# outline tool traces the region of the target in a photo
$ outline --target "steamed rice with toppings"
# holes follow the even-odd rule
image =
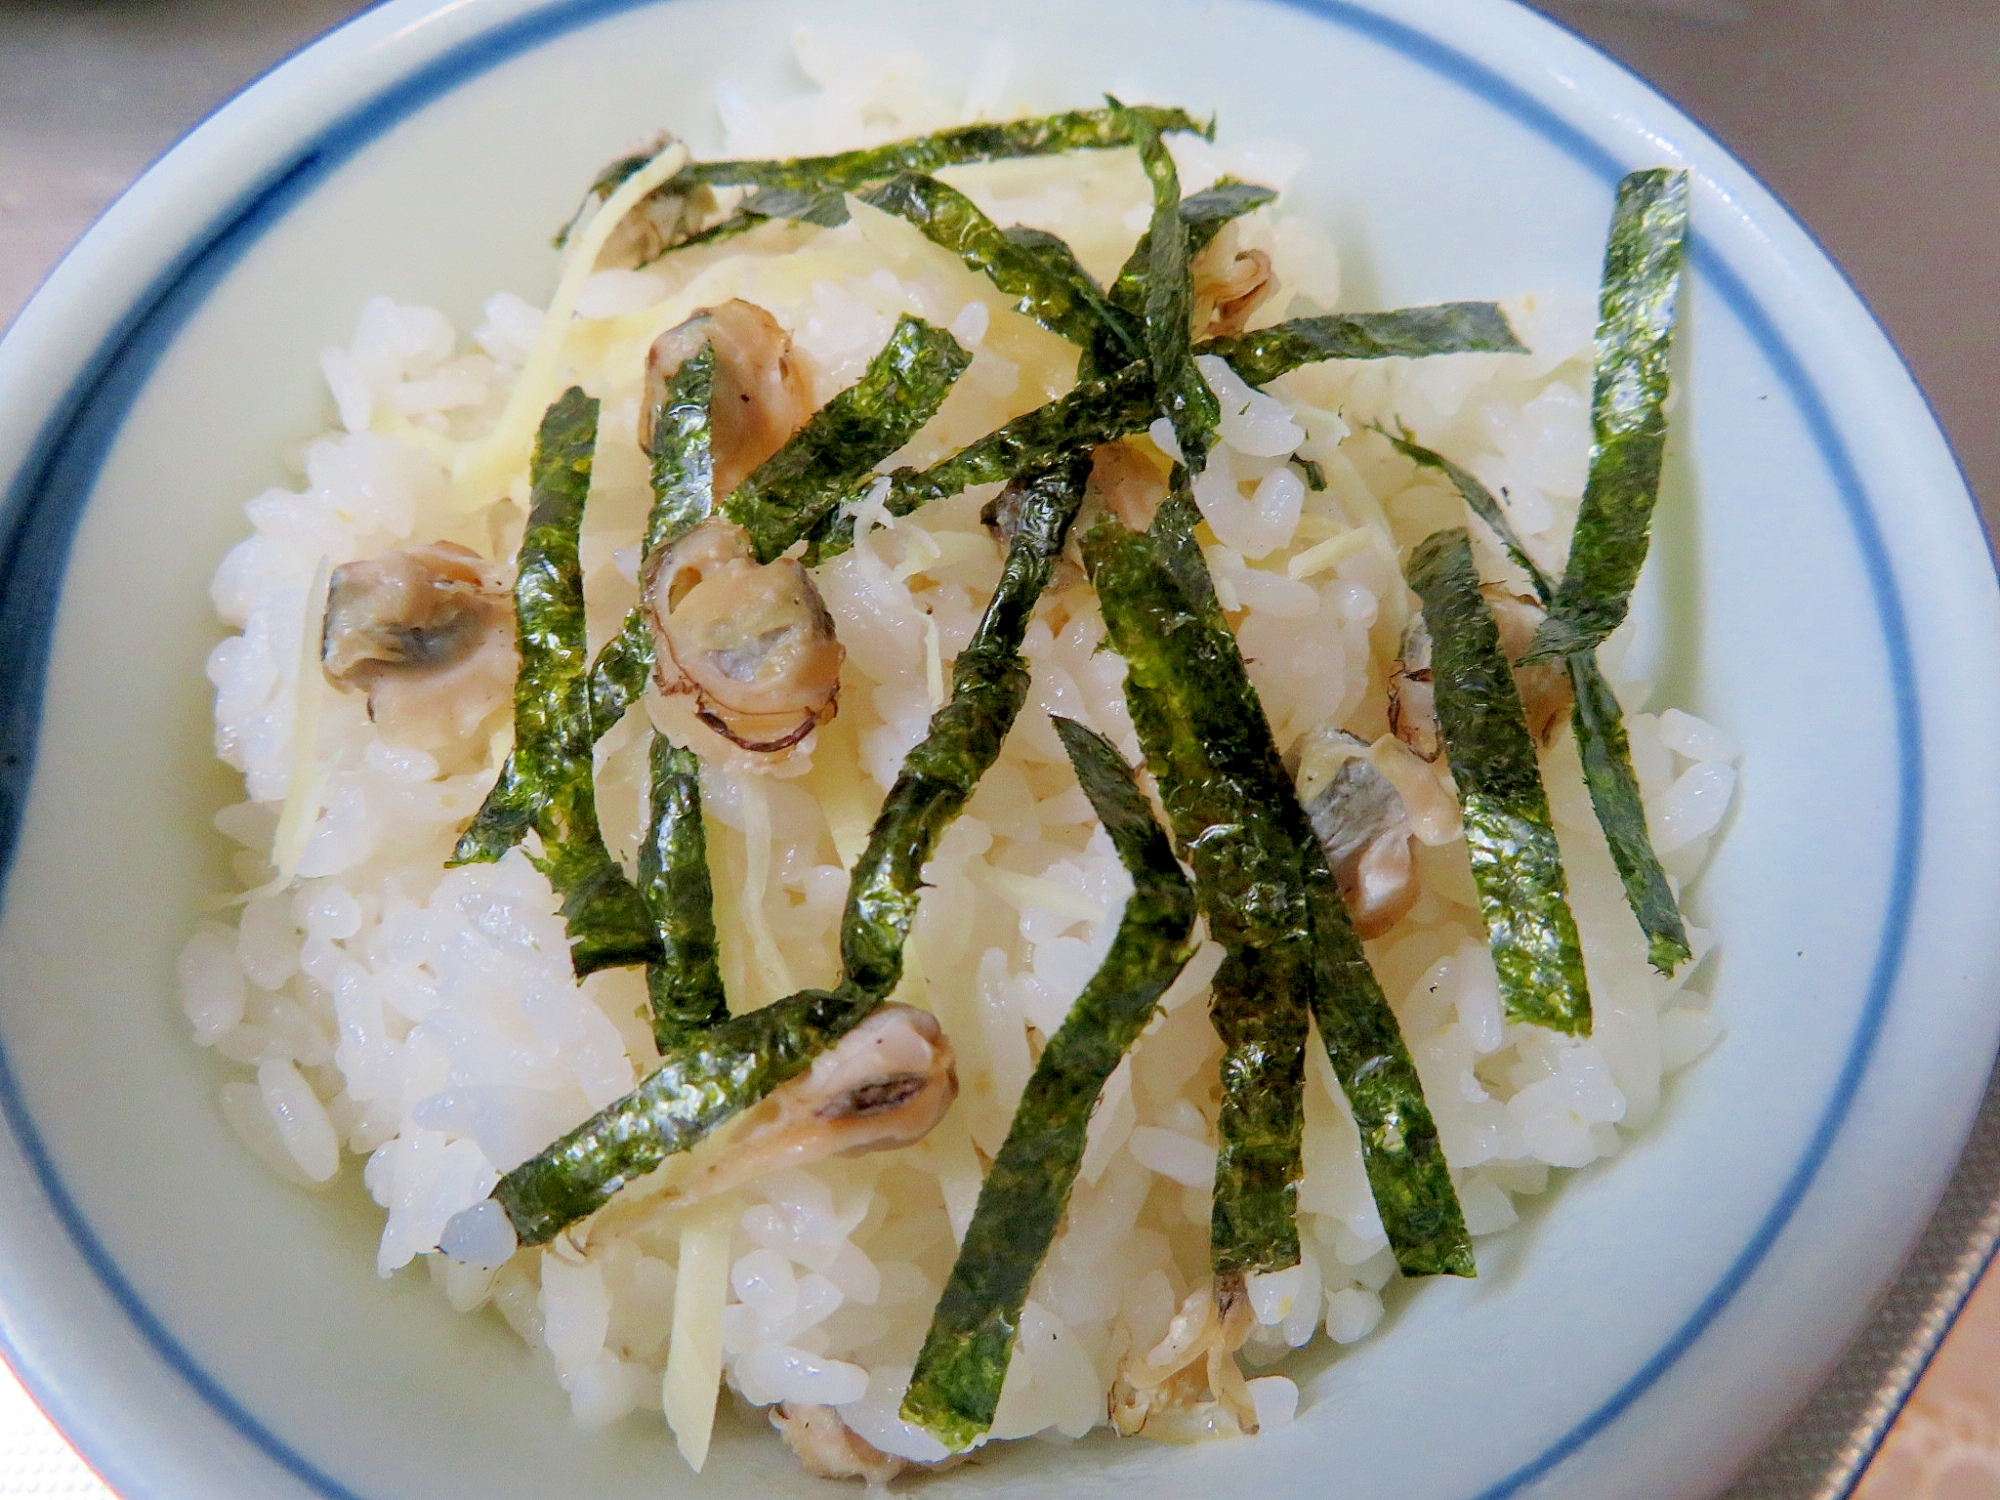
[[[1083,532],[1143,524],[1193,463],[1171,410],[1087,451],[1082,512],[1020,638],[1027,698],[965,806],[930,847],[897,981],[862,1020],[915,1059],[881,1081],[827,1083],[839,1046],[697,1145],[534,1244],[505,1185],[660,1068],[664,1027],[644,960],[583,970],[542,827],[490,859],[451,863],[515,750],[515,675],[532,647],[510,601],[531,500],[531,439],[569,386],[598,404],[577,548],[590,653],[657,604],[650,685],[597,739],[587,784],[616,870],[645,883],[662,743],[676,748],[705,848],[720,990],[735,1017],[843,980],[843,915],[885,797],[954,694],[954,670],[1001,583],[1015,483],[981,482],[903,512],[893,485],[862,478],[838,509],[852,543],[700,561],[644,542],[665,446],[658,389],[702,349],[727,365],[730,316],[771,345],[764,386],[734,392],[789,440],[919,319],[964,355],[941,403],[873,470],[923,472],[1078,385],[1079,347],[911,218],[849,194],[821,222],[777,212],[675,249],[696,224],[600,207],[572,228],[554,315],[504,292],[474,329],[377,298],[321,361],[338,423],[304,448],[302,483],[251,500],[252,535],[223,559],[212,593],[229,635],[211,654],[219,754],[245,776],[246,799],[218,814],[249,896],[191,937],[181,967],[194,1036],[244,1067],[219,1106],[252,1152],[308,1188],[356,1168],[386,1215],[375,1263],[386,1278],[420,1261],[455,1308],[507,1319],[591,1427],[658,1410],[699,1468],[721,1385],[765,1408],[814,1471],[879,1481],[962,1448],[906,1414],[911,1377],[1029,1080],[1118,937],[1135,879],[1078,772],[1070,720],[1102,735],[1126,766],[1147,766]],[[1445,455],[1502,502],[1526,556],[1560,578],[1590,466],[1596,288],[1494,288],[1521,352],[1315,360],[1254,386],[1216,352],[1192,357],[1218,413],[1204,467],[1186,480],[1212,594],[1317,833],[1419,1078],[1469,1236],[1506,1232],[1517,1204],[1653,1126],[1666,1079],[1719,1034],[1690,978],[1709,945],[1692,922],[1671,978],[1655,971],[1581,771],[1566,690],[1517,671],[1589,990],[1584,1025],[1529,1024],[1504,992],[1451,771],[1452,716],[1404,569],[1426,538],[1470,523],[1463,487],[1413,454]],[[1282,1427],[1302,1399],[1283,1362],[1311,1340],[1360,1341],[1417,1282],[1401,1275],[1343,1087],[1316,1030],[1304,1050],[1295,1251],[1287,1264],[1217,1275],[1222,1042],[1210,1006],[1227,954],[1207,922],[1090,1108],[1059,1230],[1031,1274],[984,1439],[1117,1429],[1174,1440]],[[1303,160],[1285,144],[1166,132],[1179,194],[1250,182],[1280,196],[1228,219],[1191,261],[1193,340],[1269,329],[1343,308],[1331,244],[1281,196]],[[1676,893],[1699,871],[1735,786],[1729,735],[1651,696],[1663,652],[1643,591],[1595,657],[1620,703],[1652,851]],[[807,38],[799,54],[819,93],[761,116],[722,92],[726,152],[744,158],[819,155],[1013,115],[992,78],[961,108],[910,59],[859,57]],[[1097,288],[1112,288],[1156,213],[1156,187],[1131,144],[936,167],[992,223],[1058,235]],[[711,632],[794,597],[824,612],[805,715],[730,695],[767,662],[725,653],[712,683],[683,657],[661,553],[695,579],[763,579],[764,593],[721,597]],[[1505,644],[1511,611],[1541,620],[1533,579],[1492,530],[1470,525],[1472,554]],[[353,616],[422,595],[440,612],[376,650]],[[1335,783],[1380,804],[1363,841],[1325,827]],[[744,481],[714,415],[715,500]],[[756,200],[727,184],[697,205],[717,224]],[[698,336],[664,365],[657,343],[694,322]]]

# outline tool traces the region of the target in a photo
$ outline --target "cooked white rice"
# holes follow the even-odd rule
[[[962,1095],[920,1146],[778,1174],[692,1211],[622,1201],[585,1227],[488,1273],[438,1255],[440,1231],[505,1171],[633,1086],[655,1058],[637,969],[574,980],[555,895],[525,856],[447,871],[443,861],[492,782],[505,740],[462,767],[383,743],[358,696],[332,690],[317,671],[317,599],[327,566],[445,537],[506,561],[518,543],[525,476],[495,505],[455,484],[531,356],[543,314],[503,293],[466,340],[439,312],[371,300],[348,346],[321,355],[339,426],[305,448],[301,487],[259,495],[212,591],[230,635],[211,654],[219,754],[245,775],[247,799],[217,815],[251,894],[234,923],[205,923],[181,959],[195,1039],[244,1067],[219,1104],[250,1150],[296,1183],[324,1185],[361,1156],[366,1187],[386,1212],[376,1263],[386,1278],[420,1258],[459,1310],[494,1307],[548,1364],[585,1425],[659,1408],[670,1345],[684,1390],[720,1377],[752,1403],[825,1403],[884,1452],[924,1460],[944,1451],[895,1412],[955,1248],[1029,1071],[1034,1037],[1051,1035],[1109,943],[1129,884],[1070,772],[1046,713],[1081,718],[1139,757],[1092,593],[1070,569],[1042,601],[1026,640],[1032,702],[932,863],[899,998],[935,1011],[957,1050]],[[1227,415],[1198,497],[1215,541],[1207,557],[1281,745],[1330,718],[1370,739],[1384,731],[1384,675],[1412,601],[1397,574],[1398,549],[1463,518],[1459,500],[1361,428],[1399,419],[1507,494],[1531,548],[1559,563],[1584,473],[1593,287],[1507,303],[1530,354],[1307,366],[1259,395],[1207,360]],[[1370,955],[1410,1041],[1473,1234],[1497,1235],[1560,1173],[1614,1154],[1657,1114],[1662,1079],[1715,1040],[1704,996],[1651,973],[1563,734],[1544,760],[1595,1000],[1595,1035],[1580,1041],[1505,1022],[1455,818],[1420,819],[1422,900]],[[837,977],[836,931],[850,864],[905,753],[919,738],[999,571],[999,550],[976,518],[988,487],[898,520],[865,512],[857,546],[816,574],[848,654],[837,720],[769,775],[709,737],[703,781],[727,985],[737,1011]],[[603,398],[603,437],[582,543],[594,642],[632,605],[647,482],[635,435],[643,350],[693,308],[739,294],[772,312],[805,354],[821,402],[853,380],[905,310],[949,328],[975,359],[941,412],[894,462],[926,462],[1063,391],[1074,351],[1009,309],[1009,299],[899,222],[861,211],[834,231],[779,228],[583,281],[556,374]],[[1206,945],[1103,1096],[1065,1227],[1034,1286],[993,1435],[1083,1434],[1106,1421],[1105,1393],[1122,1356],[1151,1347],[1207,1264],[1218,1046],[1202,1000],[1221,951]],[[1269,1367],[1319,1334],[1349,1344],[1374,1330],[1400,1282],[1363,1175],[1354,1125],[1316,1045],[1307,1102],[1300,1266],[1252,1281],[1251,1366]],[[962,116],[911,60],[855,58],[808,38],[800,57],[824,91],[762,118],[722,93],[731,154],[820,151],[937,128]],[[993,218],[1056,230],[1100,279],[1113,273],[1147,218],[1146,185],[1129,151],[947,171]],[[1629,715],[1631,746],[1657,848],[1677,880],[1696,872],[1733,793],[1735,749],[1723,731],[1672,708]],[[1226,231],[1272,255],[1283,289],[1258,324],[1338,305],[1333,252],[1280,205]],[[629,865],[644,811],[645,723],[635,714],[598,748],[598,789],[608,838]],[[1300,157],[1276,142],[1218,146],[1173,138],[1185,192],[1228,172],[1283,189]],[[1251,1388],[1266,1427],[1289,1421],[1300,1396],[1288,1378],[1259,1370]],[[1628,709],[1647,706],[1649,684],[1625,668],[1630,626],[1602,654]],[[1310,493],[1284,457],[1296,449],[1323,466],[1328,488]],[[971,107],[1002,118],[999,82],[985,78]]]

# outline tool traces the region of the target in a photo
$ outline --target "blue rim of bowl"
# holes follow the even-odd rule
[[[390,127],[464,82],[584,26],[669,0],[555,0],[458,43],[329,124],[210,223],[146,289],[92,354],[38,434],[0,506],[0,678],[10,686],[0,698],[0,903],[9,876],[31,779],[55,610],[74,529],[94,487],[99,465],[159,358],[224,274],[291,206]],[[1757,1270],[1811,1186],[1843,1125],[1882,1029],[1905,948],[1919,859],[1924,798],[1922,721],[1902,600],[1866,488],[1809,373],[1736,270],[1699,234],[1693,240],[1692,265],[1737,316],[1790,395],[1825,464],[1859,549],[1889,660],[1899,758],[1895,847],[1885,918],[1860,1020],[1835,1085],[1807,1146],[1745,1247],[1680,1327],[1597,1408],[1539,1454],[1467,1500],[1507,1500],[1557,1467],[1619,1418],[1694,1345]],[[25,1106],[9,1057],[0,1048],[0,1108],[51,1207],[102,1286],[161,1358],[224,1420],[280,1468],[331,1500],[364,1500],[266,1426],[199,1364],[139,1295],[82,1214]],[[1346,0],[1276,0],[1387,48],[1461,88],[1544,138],[1610,187],[1626,169],[1610,152],[1518,85],[1439,38]],[[38,1389],[44,1382],[9,1349],[10,1362]]]

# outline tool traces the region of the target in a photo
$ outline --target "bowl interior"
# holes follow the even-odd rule
[[[217,637],[204,585],[258,490],[289,481],[279,455],[325,425],[316,351],[344,339],[369,295],[440,307],[464,330],[496,289],[541,302],[553,277],[547,239],[597,165],[660,123],[713,152],[718,79],[761,99],[799,90],[786,41],[800,22],[859,34],[965,80],[993,44],[1012,51],[1010,101],[1040,111],[1115,93],[1217,111],[1227,136],[1290,138],[1313,158],[1291,197],[1335,225],[1356,309],[1593,286],[1616,175],[1674,160],[1695,167],[1697,236],[1670,487],[1645,601],[1672,661],[1673,699],[1731,728],[1748,752],[1734,829],[1694,906],[1723,949],[1702,979],[1729,1031],[1721,1047],[1670,1086],[1665,1119],[1617,1160],[1581,1175],[1483,1259],[1479,1282],[1416,1288],[1378,1338],[1313,1362],[1298,1423],[1255,1445],[1029,1444],[932,1481],[934,1493],[1205,1491],[1253,1482],[1275,1495],[1324,1493],[1332,1454],[1347,1496],[1442,1500],[1515,1492],[1605,1496],[1640,1453],[1679,1450],[1648,1496],[1706,1493],[1796,1398],[1893,1267],[1951,1161],[1992,1053],[1993,942],[1955,919],[1997,894],[1969,858],[2000,826],[1992,792],[1938,779],[1994,752],[1994,587],[1972,512],[1919,398],[1863,310],[1801,233],[1713,144],[1622,72],[1522,10],[1443,0],[1378,12],[1264,0],[1046,0],[965,11],[894,0],[826,12],[797,0],[500,4],[386,6],[268,79],[197,134],[107,221],[8,346],[4,391],[53,420],[16,490],[48,517],[79,505],[48,643],[26,626],[17,695],[49,652],[38,739],[0,926],[0,1044],[20,1220],[0,1229],[6,1329],[15,1358],[94,1461],[133,1496],[314,1494],[380,1500],[562,1490],[607,1496],[819,1492],[748,1414],[725,1414],[707,1473],[687,1475],[655,1418],[579,1433],[549,1375],[493,1317],[459,1318],[413,1269],[385,1284],[371,1269],[378,1219],[351,1163],[333,1191],[309,1196],[268,1177],[228,1133],[212,1102],[224,1068],[189,1044],[172,973],[180,942],[227,877],[209,815],[236,794],[210,753],[203,657]],[[98,373],[51,331],[88,299],[138,312]],[[1874,1216],[1832,1251],[1800,1248],[1835,1179]]]

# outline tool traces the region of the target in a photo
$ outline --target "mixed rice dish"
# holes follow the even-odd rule
[[[1711,943],[1680,907],[1734,795],[1728,733],[1652,698],[1641,571],[1658,483],[1687,202],[1684,173],[1641,170],[1620,184],[1601,287],[1505,288],[1501,302],[1350,312],[1331,245],[1283,196],[1303,157],[1158,105],[1030,117],[948,100],[916,69],[802,40],[816,95],[762,114],[723,93],[727,160],[700,161],[664,135],[602,171],[569,229],[546,306],[501,292],[466,338],[441,313],[375,298],[322,364],[338,425],[303,449],[303,484],[264,493],[214,579],[217,749],[247,788],[218,818],[248,893],[187,943],[181,980],[196,1039],[244,1067],[219,1107],[253,1153],[299,1185],[325,1185],[363,1157],[385,1278],[419,1261],[457,1310],[495,1309],[548,1366],[586,1427],[656,1411],[699,1470],[724,1389],[760,1409],[813,1473],[880,1483],[1006,1437],[1216,1439],[1282,1428],[1302,1400],[1284,1361],[1315,1339],[1354,1344],[1429,1275],[1476,1275],[1477,1248],[1534,1196],[1653,1126],[1665,1079],[1718,1037],[1695,974]]]

